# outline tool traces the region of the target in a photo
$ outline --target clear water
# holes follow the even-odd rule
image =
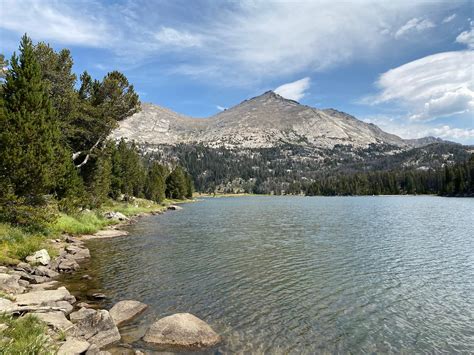
[[[92,241],[88,244],[94,257],[81,272],[95,276],[92,282],[75,283],[76,290],[84,294],[99,289],[109,294],[108,306],[121,299],[137,299],[150,305],[151,309],[140,321],[124,329],[124,340],[133,342],[154,319],[177,312],[191,312],[206,321],[225,338],[223,344],[208,352],[225,353],[311,354],[318,353],[474,353],[474,198],[402,197],[252,197],[207,199],[197,203],[185,205],[183,210],[146,218],[129,227],[130,237]],[[79,279],[80,273],[68,281],[72,284]]]

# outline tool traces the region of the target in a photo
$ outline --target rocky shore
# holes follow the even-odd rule
[[[26,262],[22,262],[14,266],[0,266],[0,312],[17,317],[33,314],[48,325],[47,339],[58,347],[58,354],[74,354],[101,355],[117,353],[113,346],[119,346],[131,354],[145,354],[146,350],[133,348],[130,344],[121,343],[120,327],[137,318],[147,309],[147,305],[135,300],[123,300],[117,303],[109,310],[92,308],[86,303],[77,301],[75,297],[55,280],[62,273],[71,273],[80,268],[81,262],[91,257],[89,250],[83,241],[94,238],[108,238],[127,235],[118,227],[134,222],[118,212],[110,212],[105,216],[121,223],[112,228],[101,231],[93,235],[74,237],[67,235],[51,241],[57,246],[58,256],[52,259],[45,249],[39,250],[26,258]],[[150,347],[162,349],[176,348],[190,350],[196,350],[217,345],[221,340],[220,336],[205,322],[188,313],[178,313],[157,320],[150,326],[142,340]],[[171,205],[168,210],[178,210],[182,207]],[[0,324],[0,329],[8,325]]]

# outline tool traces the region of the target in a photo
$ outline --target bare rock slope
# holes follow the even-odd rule
[[[152,104],[143,104],[140,112],[121,122],[120,127],[113,132],[113,138],[117,139],[124,138],[144,144],[159,145],[165,144],[169,145],[201,143],[210,147],[247,148],[266,148],[286,144],[295,144],[330,149],[337,145],[350,145],[356,148],[364,148],[372,144],[387,144],[404,148],[410,144],[397,136],[385,132],[376,126],[363,122],[348,114],[331,109],[321,110],[300,104],[295,101],[286,99],[271,91],[243,102],[212,117],[200,119],[183,116],[172,111]]]

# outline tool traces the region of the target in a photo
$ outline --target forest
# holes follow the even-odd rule
[[[26,34],[21,39],[18,56],[15,52],[8,62],[1,56],[0,115],[0,221],[16,226],[41,227],[51,222],[51,218],[59,212],[72,213],[85,209],[97,209],[109,199],[128,201],[136,197],[149,199],[160,204],[165,198],[178,199],[192,198],[193,188],[191,176],[180,166],[164,165],[143,158],[133,143],[111,141],[107,138],[120,121],[140,110],[140,100],[133,86],[123,74],[117,71],[110,72],[101,80],[93,79],[86,70],[78,78],[73,72],[73,59],[69,50],[63,49],[57,52],[46,43],[34,44]]]

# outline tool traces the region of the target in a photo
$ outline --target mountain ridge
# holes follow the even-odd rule
[[[390,145],[396,148],[406,148],[423,145],[424,140],[428,144],[433,142],[424,138],[420,140],[406,140],[384,131],[374,124],[364,122],[349,114],[332,108],[320,109],[301,104],[296,101],[284,98],[271,90],[260,95],[247,99],[236,105],[221,112],[206,118],[195,118],[177,113],[169,109],[153,104],[142,104],[142,110],[121,122],[119,128],[112,133],[112,137],[116,139],[124,138],[135,141],[140,144],[168,145],[200,143],[210,147],[245,148],[267,148],[285,144],[306,145],[319,148],[330,149],[337,145],[351,145],[356,148],[363,148],[372,145]]]

